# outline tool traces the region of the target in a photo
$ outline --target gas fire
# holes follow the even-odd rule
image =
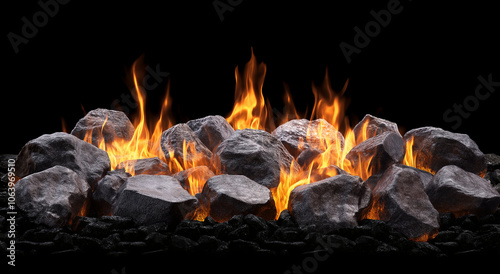
[[[368,120],[355,135],[345,114],[348,103],[343,95],[346,90],[349,81],[346,81],[340,92],[336,92],[331,88],[327,70],[323,83],[319,86],[312,86],[312,90],[315,100],[309,120],[322,119],[313,130],[310,122],[306,140],[301,140],[301,145],[309,144],[313,148],[322,152],[307,165],[300,167],[295,158],[292,163],[292,168],[288,170],[282,170],[278,187],[271,189],[277,209],[276,219],[282,210],[287,209],[289,197],[292,190],[298,186],[312,183],[318,180],[339,174],[337,167],[352,175],[356,175],[365,180],[373,174],[370,166],[371,158],[365,158],[354,161],[345,157],[355,146],[372,137],[366,130]],[[139,106],[138,114],[132,122],[135,127],[135,131],[130,141],[119,140],[106,145],[103,139],[98,147],[107,152],[111,161],[112,169],[116,169],[119,164],[124,161],[156,157],[167,163],[172,174],[191,168],[199,166],[208,166],[216,175],[220,175],[220,170],[216,170],[213,163],[207,162],[198,156],[193,143],[184,141],[182,161],[177,160],[174,156],[174,151],[169,151],[170,157],[166,158],[160,147],[161,133],[175,124],[172,117],[168,115],[171,105],[169,86],[167,85],[166,96],[163,102],[161,115],[153,124],[147,119],[145,107],[146,95],[139,84],[137,60],[131,67],[133,84],[132,92]],[[247,128],[265,130],[270,132],[276,128],[272,116],[272,111],[269,101],[265,100],[262,90],[267,66],[263,63],[258,63],[253,51],[250,60],[245,66],[242,72],[236,66],[235,73],[236,86],[235,91],[235,101],[233,109],[226,119],[235,130]],[[307,118],[299,116],[291,97],[287,91],[284,97],[286,113],[278,123],[282,124],[293,119]],[[201,192],[207,179],[193,171],[188,177],[189,184],[188,191],[192,196]],[[344,137],[342,141],[326,138],[327,127],[331,125],[341,132]],[[407,143],[404,164],[415,167],[414,156],[412,152],[412,141]],[[378,219],[377,209],[372,210],[363,217],[371,219]],[[85,135],[85,141],[92,143],[92,131]],[[133,166],[125,166],[126,171],[134,175]],[[315,138],[325,141],[314,143],[311,139],[315,133]],[[201,216],[194,217],[201,220]]]

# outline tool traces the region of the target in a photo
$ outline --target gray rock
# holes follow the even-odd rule
[[[488,171],[493,171],[497,169],[500,169],[500,156],[495,154],[485,154],[485,156],[487,168]]]
[[[63,166],[55,166],[45,170],[32,174],[21,179],[15,184],[16,202],[16,206],[26,213],[29,218],[36,224],[43,224],[52,227],[62,227],[67,225],[72,220],[82,212],[85,212],[90,200],[91,190],[90,186],[75,172]]]
[[[440,212],[452,212],[456,217],[471,214],[475,214],[481,216],[494,213],[500,203],[500,195],[491,185],[488,181],[470,172],[465,171],[457,166],[451,165],[442,168],[436,173],[431,181],[426,188],[426,192],[434,207]]]
[[[437,234],[439,226],[438,218],[439,214],[434,208],[424,190],[424,186],[418,173],[412,169],[397,165],[393,165],[382,174],[372,192],[373,197],[369,206],[363,212],[363,218],[387,221],[388,225],[399,230],[407,237],[417,240],[425,240]]]
[[[117,216],[130,217],[135,220],[138,225],[148,225],[161,222],[165,222],[170,225],[174,225],[187,218],[191,218],[198,207],[198,202],[196,198],[183,189],[178,181],[170,176],[162,175],[139,175],[128,178],[124,185],[121,187],[113,205],[113,215]]]
[[[479,149],[476,143],[466,134],[453,133],[439,128],[431,127],[423,127],[408,131],[404,137],[405,143],[410,141],[413,137],[413,154],[416,159],[416,167],[420,169],[427,170],[435,174],[439,169],[447,165],[455,165],[467,171],[474,173],[483,177],[487,169],[485,155]]]
[[[92,137],[92,144],[98,147],[100,142],[104,141],[107,146],[116,140],[130,141],[133,136],[135,129],[126,114],[120,111],[97,108],[87,113],[84,117],[79,120],[71,132],[71,134],[83,140],[88,133],[90,133]]]
[[[202,191],[203,187],[207,180],[216,175],[206,166],[199,166],[190,168],[177,173],[172,176],[181,183],[181,186],[193,195]],[[194,179],[196,185],[191,185],[190,179],[192,180]],[[190,189],[194,190],[191,193]]]
[[[277,127],[272,133],[282,143],[292,156],[297,157],[304,150],[310,148],[317,149],[324,152],[329,145],[342,149],[344,145],[344,137],[336,128],[323,119],[319,119],[312,121],[305,119],[293,119]]]
[[[288,152],[281,142],[272,135],[262,130],[245,129],[243,130],[238,130],[218,146],[214,153],[214,165],[223,173],[238,175],[244,175],[256,182],[269,188],[277,187],[279,183],[281,169],[289,172],[293,158]]]
[[[356,143],[358,144],[367,139],[386,132],[393,132],[397,134],[402,137],[399,132],[397,124],[387,120],[373,116],[367,113],[362,120],[353,128],[354,135],[357,141]]]
[[[43,135],[25,144],[18,155],[16,163],[16,176],[23,177],[49,168],[58,165],[66,167],[74,171],[94,189],[98,182],[110,169],[110,161],[106,152],[72,135],[61,132],[56,133]]]
[[[126,181],[130,176],[130,174],[126,173],[124,169],[119,169],[108,172],[98,183],[96,188],[93,193],[93,199],[97,213],[98,217],[112,215],[112,205],[115,199],[120,188]]]
[[[209,178],[206,183],[200,196],[200,201],[202,206],[211,217],[218,222],[228,221],[233,215],[240,215],[253,214],[268,220],[274,219],[276,215],[276,207],[270,190],[263,186],[242,175],[220,175]]]
[[[223,116],[216,115],[214,116],[206,116],[206,117],[188,121],[187,124],[195,133],[198,137],[206,146],[212,152],[220,143],[233,134],[234,130],[231,126]]]
[[[210,159],[212,155],[211,151],[208,149],[187,124],[181,123],[170,128],[162,133],[161,142],[161,148],[167,159],[173,158],[183,165],[183,158],[189,163],[193,162],[197,165],[207,165],[210,163]],[[184,155],[184,142],[186,146],[187,155]],[[183,167],[183,170],[193,166]],[[170,152],[173,152],[173,157]]]
[[[118,165],[117,169],[125,168],[126,167],[130,167],[133,172],[131,173],[133,176],[142,174],[147,175],[171,175],[168,165],[157,157],[152,157],[154,158],[149,158],[133,160],[130,160],[122,162]]]
[[[346,160],[349,161],[351,166],[355,167],[361,164],[364,166],[369,160],[368,170],[373,174],[383,171],[395,163],[401,163],[404,157],[405,151],[403,139],[399,134],[391,131],[387,131],[377,135],[364,141],[353,148],[349,152],[346,156]]]
[[[370,200],[370,189],[364,185],[362,179],[356,176],[346,175],[340,175],[309,184],[296,187],[290,194],[288,209],[299,226],[306,226],[314,224],[319,231],[325,233],[338,228],[350,228],[356,226],[360,211],[367,206]]]

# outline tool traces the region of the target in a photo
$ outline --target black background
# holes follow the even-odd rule
[[[374,20],[370,12],[385,9],[390,1],[258,1],[244,0],[231,11],[226,11],[221,22],[211,0],[205,1],[79,1],[72,0],[60,8],[27,44],[19,45],[19,53],[15,53],[7,37],[8,32],[20,34],[24,15],[32,22],[33,14],[41,10],[36,1],[9,1],[3,4],[5,58],[2,76],[2,132],[4,136],[0,153],[17,153],[24,143],[43,134],[61,131],[61,117],[65,120],[69,131],[83,115],[82,107],[87,111],[97,108],[110,108],[113,101],[129,94],[126,76],[134,60],[144,55],[144,63],[154,69],[158,64],[162,72],[169,72],[174,117],[177,122],[214,114],[225,116],[232,110],[235,83],[234,70],[236,66],[242,67],[250,58],[252,46],[258,61],[266,63],[267,71],[263,89],[264,95],[277,110],[282,109],[283,84],[287,83],[299,112],[313,105],[312,83],[321,84],[327,68],[334,89],[340,90],[346,80],[350,80],[345,96],[351,100],[347,113],[352,120],[361,118],[368,113],[390,120],[407,129],[424,126],[437,126],[447,130],[469,134],[484,153],[500,152],[497,142],[500,92],[494,93],[480,104],[455,131],[443,118],[443,113],[473,94],[480,75],[486,77],[491,74],[494,81],[500,82],[499,15],[494,2],[420,1],[400,0],[402,11],[391,19],[359,54],[353,54],[351,63],[347,62],[339,46],[342,41],[352,45],[356,26],[363,29],[367,23]],[[158,114],[167,80],[148,92],[148,109],[152,115]]]

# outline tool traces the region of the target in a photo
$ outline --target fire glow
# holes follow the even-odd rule
[[[299,186],[312,183],[321,178],[332,177],[339,174],[337,169],[331,167],[336,166],[352,175],[360,176],[364,181],[369,178],[373,172],[370,164],[372,159],[368,157],[354,161],[345,158],[352,148],[375,135],[369,133],[366,129],[368,123],[363,124],[361,130],[355,134],[345,114],[347,102],[343,95],[347,88],[348,80],[340,92],[332,90],[327,71],[322,86],[312,86],[312,90],[315,100],[310,117],[301,117],[297,111],[290,95],[287,91],[284,97],[286,111],[280,124],[296,119],[307,118],[311,121],[318,119],[322,119],[313,130],[310,123],[307,133],[307,140],[301,141],[322,152],[307,165],[300,167],[295,158],[292,162],[292,166],[289,170],[281,169],[279,186],[271,189],[277,211],[276,219],[282,211],[287,208],[290,194],[293,189]],[[209,166],[216,176],[222,173],[213,164],[197,154],[194,143],[184,140],[182,161],[177,160],[174,156],[174,151],[169,151],[170,157],[166,158],[160,146],[161,133],[175,124],[171,115],[166,115],[170,112],[171,104],[169,85],[167,85],[166,96],[163,102],[161,114],[153,124],[146,116],[145,104],[146,100],[146,94],[139,84],[138,60],[131,67],[133,84],[132,92],[139,106],[138,114],[132,120],[135,130],[132,138],[128,141],[118,140],[106,144],[103,139],[98,146],[102,150],[106,151],[110,159],[112,169],[116,169],[121,162],[156,157],[168,164],[170,170],[173,174],[196,166]],[[235,73],[236,86],[235,91],[235,100],[232,112],[225,118],[235,130],[250,128],[272,132],[278,125],[274,124],[270,102],[264,98],[262,90],[266,71],[266,64],[258,63],[252,51],[250,60],[245,66],[242,73],[236,66]],[[206,180],[201,174],[193,173],[188,176],[189,185],[187,190],[192,196],[201,192]],[[345,138],[342,142],[326,138],[327,122],[340,131]],[[412,151],[412,142],[407,143],[404,164],[415,167],[415,156]],[[383,205],[374,207],[362,218],[379,219],[378,209],[383,210]],[[135,175],[134,166],[125,164],[125,170],[133,176]],[[92,131],[88,131],[84,140],[92,144]],[[202,220],[206,217],[206,213],[198,212],[194,219]],[[314,137],[322,142],[313,142],[308,139]]]

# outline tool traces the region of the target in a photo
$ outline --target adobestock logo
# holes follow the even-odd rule
[[[51,18],[55,17],[58,13],[60,9],[60,5],[64,5],[70,2],[70,0],[49,0],[45,1],[41,0],[37,2],[41,10],[37,11],[29,18],[24,16],[20,19],[23,23],[20,33],[8,32],[7,37],[15,53],[18,54],[20,45],[29,43],[29,39],[34,38],[38,33],[40,28],[45,27]]]

